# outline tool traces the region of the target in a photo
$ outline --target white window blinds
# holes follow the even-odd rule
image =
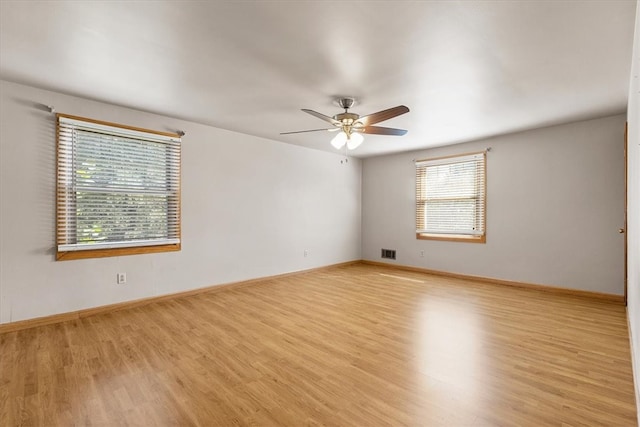
[[[484,236],[485,229],[485,152],[461,156],[426,160],[416,162],[416,233],[421,234],[434,234]]]
[[[57,243],[59,252],[164,245],[176,245],[180,243],[180,189],[181,139],[176,136],[139,130],[58,115]]]

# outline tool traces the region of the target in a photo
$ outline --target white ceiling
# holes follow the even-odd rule
[[[209,2],[9,1],[0,1],[0,78],[202,123],[257,136],[333,152],[329,142],[333,134],[320,133],[280,136],[279,132],[323,128],[325,123],[299,110],[306,107],[331,116],[341,111],[333,102],[338,95],[353,95],[358,102],[352,111],[364,115],[404,103],[412,112],[379,124],[408,129],[406,137],[365,135],[365,142],[351,154],[360,157],[444,145],[548,125],[624,112],[627,102],[636,1],[213,1]]]

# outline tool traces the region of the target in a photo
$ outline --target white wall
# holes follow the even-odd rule
[[[198,124],[64,95],[7,82],[0,82],[0,323],[4,323],[141,298],[360,259],[361,201],[361,163],[357,158],[341,165],[341,156],[236,133]],[[37,107],[37,103],[54,106],[60,112],[157,130],[184,130],[182,187],[183,241],[181,252],[67,261],[54,261],[55,122],[52,115]],[[115,285],[117,272],[127,272],[127,285]],[[309,257],[302,256],[305,249],[309,251]]]
[[[640,425],[640,76],[640,2],[638,2],[636,10],[636,23],[632,61],[632,65],[627,116],[628,122],[628,149],[627,156],[628,160],[627,227],[628,249],[627,256],[628,292],[627,296],[628,306],[628,313],[636,390],[636,397],[638,412],[638,420]]]
[[[625,115],[609,117],[534,130],[474,142],[427,150],[366,159],[363,163],[363,233],[363,259],[380,261],[380,248],[397,249],[396,263],[442,271],[615,294],[623,294],[623,237],[617,231],[623,225],[624,182],[623,140]],[[487,157],[487,244],[420,240],[415,239],[415,168],[412,160],[478,151],[492,147]]]

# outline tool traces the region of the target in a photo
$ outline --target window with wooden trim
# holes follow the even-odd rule
[[[421,160],[416,162],[416,236],[420,239],[447,240],[475,242],[485,243],[486,239],[486,156],[485,152],[464,155]]]
[[[76,259],[180,250],[181,236],[180,180],[181,176],[181,137],[175,134],[148,130],[61,114],[57,114],[57,259]]]

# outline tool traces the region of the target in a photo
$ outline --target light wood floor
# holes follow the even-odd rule
[[[624,306],[611,303],[362,265],[355,265],[268,281],[239,289],[203,294],[87,318],[0,335],[0,426],[37,425],[110,425],[292,426],[315,425],[350,426],[635,426],[636,410]]]

